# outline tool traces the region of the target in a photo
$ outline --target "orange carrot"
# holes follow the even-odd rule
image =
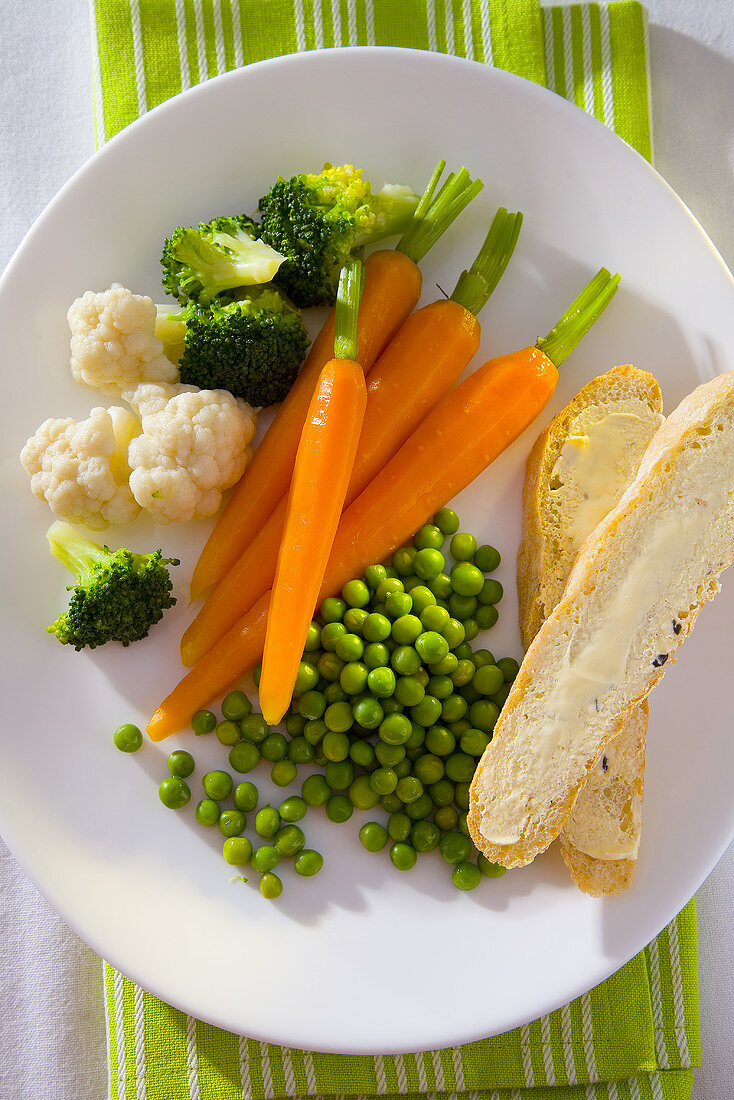
[[[454,384],[478,349],[480,334],[479,322],[471,312],[450,299],[442,299],[411,315],[377,361],[367,380],[367,405],[355,463],[345,500],[345,508],[353,501],[398,449],[439,400]],[[182,637],[181,656],[184,666],[192,667],[272,584],[286,510],[285,496],[254,539],[214,589]]]
[[[250,542],[288,489],[298,443],[314,388],[323,367],[333,357],[334,341],[333,310],[314,342],[295,382],[258,447],[205,544],[192,576],[190,593],[192,601],[219,581]],[[365,371],[369,371],[382,350],[420,299],[422,279],[418,266],[405,255],[395,250],[380,250],[371,254],[365,263],[365,285],[360,309],[357,356]]]
[[[348,359],[336,359],[322,370],[310,407],[297,452],[270,606],[259,690],[261,711],[266,722],[273,726],[281,720],[290,704],[301,658],[339,520],[355,456],[366,405],[366,391],[363,370],[359,364]]]
[[[619,278],[602,269],[583,291],[549,334],[534,346],[487,362],[445,397],[342,516],[317,602],[339,591],[346,581],[360,574],[366,566],[391,554],[441,507],[466,486],[527,428],[549,401],[557,385],[558,368],[616,293]],[[257,662],[256,650],[264,643],[264,620],[269,594],[232,627],[162,703],[148,728],[151,738],[160,739],[182,727],[194,713],[226,689]],[[232,678],[224,683],[225,670]]]

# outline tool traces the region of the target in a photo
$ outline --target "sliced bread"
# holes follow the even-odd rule
[[[734,370],[698,388],[667,418],[646,451],[638,474],[619,502],[589,535],[579,552],[562,599],[543,624],[528,651],[494,733],[476,771],[470,791],[469,827],[475,843],[491,861],[510,867],[528,864],[559,835],[583,784],[631,709],[641,703],[670,666],[676,650],[691,632],[700,609],[719,589],[717,578],[734,556]]]

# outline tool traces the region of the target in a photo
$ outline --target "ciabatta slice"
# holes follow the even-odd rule
[[[489,745],[478,766],[471,786],[469,824],[473,840],[491,861],[510,867],[528,864],[558,836],[584,782],[630,710],[641,703],[672,662],[675,652],[692,630],[701,607],[719,591],[717,577],[734,559],[734,370],[698,388],[664,421],[645,454],[638,475],[614,508],[583,543],[563,597],[542,626],[527,653]]]
[[[595,525],[614,507],[638,471],[644,453],[662,421],[662,397],[655,377],[626,364],[612,369],[588,383],[556,417],[536,441],[527,461],[523,503],[523,533],[518,555],[517,579],[521,635],[527,649],[545,618],[560,600],[580,545]],[[560,836],[563,857],[578,887],[594,896],[622,892],[632,884],[642,825],[647,703],[631,712],[622,729],[584,783]]]

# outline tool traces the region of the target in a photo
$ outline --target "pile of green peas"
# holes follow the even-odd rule
[[[246,775],[265,761],[275,786],[291,787],[301,766],[320,769],[304,779],[299,794],[285,799],[278,810],[266,805],[255,814],[255,833],[274,842],[256,849],[244,834],[248,814],[257,810],[258,792],[251,782],[234,783],[229,771],[208,772],[202,780],[205,796],[196,807],[196,821],[224,833],[224,860],[239,867],[248,864],[261,874],[260,889],[265,897],[279,897],[283,884],[273,872],[281,857],[293,857],[296,872],[308,876],[318,873],[324,861],[319,852],[305,849],[305,837],[297,823],[310,807],[323,806],[330,821],[348,822],[355,809],[368,812],[379,806],[389,815],[385,824],[369,820],[358,832],[364,848],[375,853],[388,847],[393,866],[405,871],[416,865],[418,855],[438,849],[458,889],[472,890],[484,876],[497,877],[505,871],[475,851],[467,830],[469,788],[478,760],[486,747],[519,667],[512,657],[497,659],[487,648],[473,650],[470,642],[497,622],[503,585],[489,575],[500,565],[500,552],[460,529],[459,516],[445,507],[385,564],[368,566],[362,577],[345,583],[340,596],[327,598],[309,629],[284,733],[271,730],[243,692],[232,691],[223,699],[221,722],[211,710],[198,711],[191,723],[196,735],[214,734],[227,751],[231,771]],[[195,770],[192,754],[179,749],[167,758],[171,775],[159,785],[160,800],[172,809],[184,807],[192,795],[185,781]],[[443,552],[447,538],[453,565],[449,567]],[[231,796],[234,808],[221,808]]]

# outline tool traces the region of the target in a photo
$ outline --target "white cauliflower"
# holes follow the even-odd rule
[[[125,389],[133,388],[144,382],[172,383],[178,381],[178,368],[164,354],[163,345],[155,334],[157,309],[151,298],[135,294],[118,284],[113,284],[108,290],[101,292],[88,291],[72,303],[67,315],[71,333],[71,372],[76,381],[109,394],[118,395]]]
[[[250,445],[256,426],[256,414],[250,406],[223,390],[200,390],[193,386],[144,384],[122,395],[142,419],[142,433],[130,441],[128,459],[131,467],[130,486],[136,501],[159,523],[188,521],[212,516],[220,506],[223,491],[238,482],[252,453]]]
[[[35,496],[46,502],[57,515],[96,530],[104,528],[109,524],[125,524],[134,520],[140,510],[128,484],[130,469],[127,462],[129,440],[140,430],[140,423],[130,411],[117,407],[108,408],[93,408],[88,419],[78,422],[71,419],[48,418],[28,440],[20,455],[21,463],[31,479],[31,487]]]

